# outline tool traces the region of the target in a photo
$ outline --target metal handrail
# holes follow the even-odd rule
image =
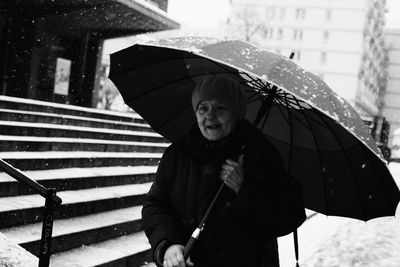
[[[54,216],[53,217],[54,209],[60,206],[62,202],[62,199],[56,195],[56,190],[53,188],[47,188],[43,186],[36,181],[32,179],[18,169],[14,167],[10,164],[1,159],[0,160],[0,168],[9,175],[18,181],[23,183],[45,198],[45,205],[43,215],[43,221],[41,241],[40,247],[39,262],[39,267],[47,267],[49,266],[51,251],[51,244],[53,224]]]

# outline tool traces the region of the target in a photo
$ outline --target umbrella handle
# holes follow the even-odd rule
[[[214,205],[221,193],[224,188],[226,187],[224,182],[222,182],[218,190],[202,218],[198,226],[193,232],[191,236],[184,249],[184,256],[185,262],[189,256],[200,235],[201,231],[202,231],[210,213]],[[247,143],[250,139],[248,136],[244,144],[242,145],[241,150],[241,154],[243,154]]]
[[[192,235],[189,240],[184,249],[183,255],[184,257],[185,262],[189,256],[191,252],[194,247],[194,246],[198,239],[202,230],[203,230],[203,226],[202,228],[197,228],[193,231]]]
[[[209,206],[206,211],[197,228],[193,231],[192,235],[186,245],[184,249],[184,256],[185,262],[188,257],[189,257],[192,250],[200,235],[200,234],[204,227],[206,221],[215,203],[223,189],[224,189],[225,185],[226,184],[222,183],[218,190]]]
[[[192,250],[200,235],[201,231],[202,231],[210,213],[214,205],[224,188],[226,187],[224,182],[222,182],[219,188],[210,204],[202,218],[197,228],[193,231],[192,235],[186,245],[184,249],[184,256],[185,262],[188,257],[189,257]],[[241,148],[240,154],[243,154],[245,150],[246,146],[250,139],[250,136],[248,136],[245,141]],[[252,136],[253,136],[255,132],[251,135]]]

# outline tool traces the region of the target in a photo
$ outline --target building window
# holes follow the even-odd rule
[[[323,33],[323,42],[326,43],[329,41],[329,31],[325,30]]]
[[[321,52],[320,59],[320,61],[321,65],[325,65],[327,60],[327,53],[325,52]]]
[[[303,8],[296,8],[295,12],[295,16],[296,20],[304,20],[306,15],[306,10]]]
[[[302,40],[303,38],[303,30],[297,29],[295,29],[293,33],[293,40]]]
[[[276,12],[276,8],[274,7],[267,7],[266,12],[266,19],[271,20],[275,18]]]
[[[327,22],[331,20],[332,16],[332,10],[331,9],[327,9],[325,13],[325,21]]]
[[[283,38],[283,29],[281,28],[279,28],[278,31],[277,39],[280,40],[284,39]]]
[[[272,39],[273,37],[273,28],[269,27],[264,27],[262,30],[262,34],[263,38],[268,39]]]
[[[286,11],[284,7],[280,7],[279,12],[279,18],[280,20],[284,20]]]

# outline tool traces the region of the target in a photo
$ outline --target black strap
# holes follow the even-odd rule
[[[296,263],[296,267],[299,267],[299,262],[298,264],[299,256],[298,241],[297,228],[296,231],[295,229],[293,233],[294,243],[295,253]]]

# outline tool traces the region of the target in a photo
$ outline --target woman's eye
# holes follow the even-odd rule
[[[207,110],[208,109],[204,106],[199,106],[197,110],[200,114],[202,114],[206,112]]]
[[[218,105],[217,110],[222,111],[226,110],[226,106],[219,106]]]

